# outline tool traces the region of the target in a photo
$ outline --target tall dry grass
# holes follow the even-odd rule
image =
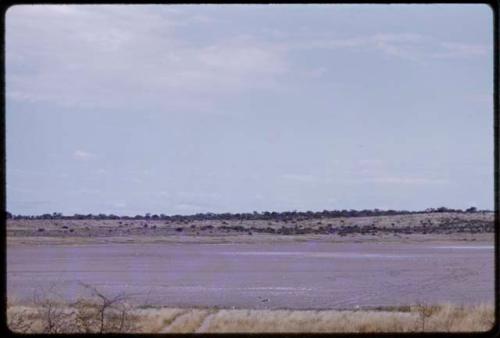
[[[144,309],[119,307],[111,308],[104,314],[104,322],[100,320],[102,305],[82,301],[72,305],[52,304],[52,312],[59,315],[53,318],[52,328],[57,327],[56,331],[49,331],[47,308],[42,311],[39,306],[23,306],[10,304],[7,311],[8,325],[12,331],[37,333],[44,332],[105,332],[176,333],[202,332],[213,333],[228,333],[247,332],[251,333],[278,332],[344,332],[348,333],[359,332],[471,332],[491,330],[494,323],[494,309],[492,305],[459,306],[451,304],[445,304],[434,306],[417,305],[404,308],[396,308],[389,310],[368,310],[346,311],[328,310],[312,311],[272,310],[208,309],[194,309],[154,308]]]
[[[129,296],[121,294],[111,297],[102,293],[94,287],[82,283],[80,284],[92,293],[90,297],[80,299],[71,304],[61,301],[62,297],[56,293],[53,285],[47,290],[42,290],[42,294],[37,289],[34,295],[33,302],[30,306],[20,306],[12,299],[8,299],[7,306],[7,325],[12,331],[20,333],[48,333],[52,334],[67,333],[97,333],[120,332],[133,332],[137,330],[136,322],[140,319],[134,313],[134,309],[126,302]]]

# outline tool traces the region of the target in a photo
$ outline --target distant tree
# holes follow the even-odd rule
[[[12,214],[10,212],[6,211],[5,213],[6,219],[11,219],[12,218]]]
[[[477,212],[477,208],[475,207],[471,207],[465,210],[465,211],[470,213],[474,213]]]

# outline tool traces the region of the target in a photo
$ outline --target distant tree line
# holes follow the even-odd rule
[[[315,212],[311,211],[259,212],[255,211],[251,213],[199,213],[191,215],[180,215],[150,214],[131,216],[120,216],[112,214],[75,214],[71,216],[56,212],[39,215],[14,215],[6,210],[6,219],[40,219],[51,220],[55,219],[66,220],[110,220],[119,219],[130,220],[134,219],[139,220],[163,220],[174,221],[215,220],[258,220],[279,221],[302,220],[326,218],[375,216],[394,215],[416,214],[423,213],[441,213],[445,212],[472,213],[479,212],[475,206],[464,210],[460,209],[454,209],[443,207],[437,208],[429,208],[422,211],[392,210],[367,209],[361,210],[325,210]]]

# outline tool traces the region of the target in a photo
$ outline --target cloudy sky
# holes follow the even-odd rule
[[[138,214],[142,213],[188,214],[200,212],[226,212],[382,208],[417,210],[438,206],[493,208],[493,85],[492,10],[484,5],[302,5],[52,6],[11,6],[6,15],[6,88],[7,210],[17,214],[40,214],[45,212]]]

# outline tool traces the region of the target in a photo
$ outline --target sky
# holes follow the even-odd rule
[[[328,5],[107,5],[16,5],[6,12],[6,183],[7,209],[14,214],[73,213],[110,213],[125,215],[150,213],[189,214],[204,212],[234,212],[342,209],[388,209],[421,210],[432,207],[493,209],[493,13],[487,5]]]

